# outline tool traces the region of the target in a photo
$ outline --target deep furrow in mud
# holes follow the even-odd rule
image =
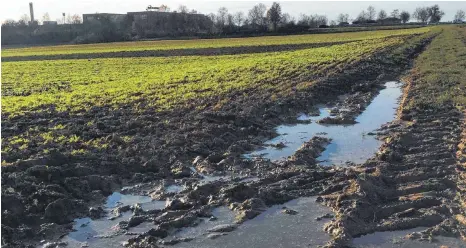
[[[244,54],[259,53],[272,52],[291,51],[303,49],[315,48],[335,45],[339,45],[351,42],[355,42],[356,40],[351,41],[333,42],[318,43],[300,44],[288,45],[290,44],[283,45],[249,46],[231,47],[209,48],[176,49],[170,50],[154,50],[132,51],[111,52],[99,53],[80,53],[68,54],[46,55],[20,56],[2,57],[1,62],[26,61],[49,60],[85,59],[112,58],[144,57],[162,57],[185,56],[207,56],[230,55]]]
[[[360,174],[350,179],[351,188],[332,194],[323,196],[326,205],[330,206],[343,216],[327,226],[327,230],[337,236],[337,244],[348,242],[349,238],[376,232],[392,231],[423,227],[423,231],[412,235],[412,239],[431,240],[433,235],[440,235],[457,237],[463,235],[464,228],[455,221],[455,216],[460,213],[460,207],[455,201],[457,176],[454,156],[461,132],[461,115],[455,108],[446,108],[437,112],[428,111],[419,111],[407,121],[396,121],[391,129],[386,142],[380,150],[377,157],[365,163],[359,170],[366,169],[369,173]],[[427,139],[431,143],[427,146],[414,150],[409,149],[423,144]],[[433,126],[439,127],[437,131],[424,131]],[[420,131],[423,135],[412,134]],[[451,144],[445,145],[446,140]]]

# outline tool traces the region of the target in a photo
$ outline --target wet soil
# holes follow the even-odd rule
[[[365,235],[354,239],[351,243],[352,247],[359,248],[398,248],[421,247],[429,248],[448,247],[466,247],[462,240],[450,237],[436,237],[428,242],[424,241],[421,241],[409,238],[427,229],[426,227],[419,227],[411,229],[394,231],[378,232],[371,234]]]
[[[80,53],[68,54],[46,55],[22,56],[1,57],[1,62],[24,61],[47,60],[83,59],[106,58],[144,57],[161,57],[184,56],[211,56],[226,55],[245,54],[271,52],[289,51],[321,47],[349,43],[347,42],[327,42],[325,43],[316,43],[294,44],[258,46],[221,47],[219,48],[196,48],[184,49],[162,50],[125,51],[119,52],[91,53]]]
[[[456,192],[456,184],[460,181],[456,172],[457,162],[455,155],[460,139],[462,114],[452,106],[444,106],[420,108],[408,110],[403,105],[399,113],[399,119],[383,127],[385,141],[375,158],[369,160],[362,165],[349,169],[353,171],[366,171],[362,173],[354,173],[350,176],[344,176],[348,180],[345,190],[322,196],[325,204],[340,213],[340,217],[330,223],[325,229],[335,235],[334,246],[345,244],[350,238],[375,232],[394,231],[422,227],[427,227],[423,232],[411,235],[411,239],[422,240],[431,240],[438,235],[457,238],[465,238],[465,227],[461,220],[464,214]],[[404,98],[415,97],[408,89]]]
[[[7,136],[22,133],[28,126],[43,125],[41,120],[48,119],[51,126],[65,121],[72,124],[69,131],[92,136],[108,137],[111,146],[103,153],[97,152],[91,156],[71,156],[58,148],[48,157],[34,156],[41,145],[19,154],[7,154],[6,160],[12,164],[2,167],[2,244],[6,247],[33,246],[46,239],[46,247],[58,247],[68,240],[82,228],[98,229],[98,219],[111,217],[109,209],[97,209],[105,204],[107,197],[121,190],[121,195],[139,195],[138,204],[117,206],[108,205],[123,215],[113,220],[119,233],[128,238],[124,245],[128,247],[156,247],[190,241],[190,237],[175,238],[181,229],[202,225],[202,221],[218,219],[218,209],[228,207],[234,215],[234,221],[222,222],[206,231],[212,240],[231,239],[237,231],[254,230],[254,219],[267,214],[274,206],[305,197],[317,197],[312,209],[318,204],[324,204],[334,212],[329,223],[324,224],[324,230],[331,235],[328,246],[341,247],[350,243],[351,238],[375,232],[412,228],[420,226],[431,227],[416,239],[421,239],[449,230],[456,238],[463,232],[456,222],[460,213],[454,199],[454,190],[457,181],[454,175],[456,145],[459,141],[459,114],[453,109],[444,109],[433,112],[400,113],[400,120],[385,127],[380,133],[387,138],[378,155],[362,165],[346,167],[320,166],[318,158],[332,140],[323,136],[315,136],[308,140],[288,159],[276,162],[261,158],[245,159],[243,155],[262,146],[265,141],[278,135],[274,130],[276,126],[286,123],[297,123],[299,114],[314,111],[319,104],[342,102],[339,108],[351,109],[344,119],[331,120],[338,123],[354,120],[368,105],[382,87],[383,83],[404,71],[410,65],[384,61],[383,52],[372,58],[350,66],[335,74],[321,78],[304,91],[298,92],[278,101],[272,101],[262,92],[251,92],[247,98],[240,93],[231,95],[232,103],[217,111],[188,109],[178,112],[158,112],[151,110],[133,115],[131,105],[115,110],[108,108],[96,108],[87,113],[36,113],[7,120],[1,129]],[[294,209],[299,207],[292,204],[282,213],[290,221],[304,212]],[[414,57],[430,39],[426,40],[405,52],[408,59]],[[122,144],[117,137],[129,134],[137,135],[132,144]],[[353,105],[339,100],[340,95],[348,95],[354,98]],[[94,119],[102,124],[86,129],[83,124]],[[147,207],[158,201],[165,201],[164,209]],[[104,236],[92,235],[96,242],[106,242]],[[279,232],[281,228],[270,224],[270,232]],[[124,242],[119,236],[107,242]],[[211,101],[213,106],[217,99],[198,100]],[[319,237],[317,244],[327,241]],[[88,216],[95,216],[95,221],[88,220]],[[296,240],[304,240],[306,236],[299,236]],[[14,162],[18,158],[29,158]],[[274,212],[270,220],[279,213]],[[233,235],[217,234],[228,232]],[[429,136],[420,135],[427,132]]]

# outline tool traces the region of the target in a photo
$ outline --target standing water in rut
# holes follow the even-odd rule
[[[270,145],[281,143],[287,146],[279,149],[273,146],[269,146],[264,149],[246,155],[248,156],[261,156],[273,160],[277,160],[284,159],[294,153],[304,142],[317,135],[331,138],[332,142],[328,145],[326,149],[318,159],[322,164],[327,165],[335,164],[340,165],[348,161],[355,163],[360,163],[364,162],[374,154],[378,149],[382,142],[377,140],[375,136],[368,135],[368,133],[393,120],[395,116],[398,105],[398,99],[402,94],[399,82],[387,82],[384,89],[379,93],[367,107],[363,113],[356,118],[357,123],[353,125],[323,124],[317,123],[317,120],[330,116],[330,110],[327,106],[319,108],[320,112],[320,116],[312,116],[300,115],[299,120],[312,120],[311,124],[282,125],[277,128],[279,136],[264,143]]]
[[[88,217],[75,219],[72,232],[65,236],[61,241],[66,242],[68,247],[120,247],[123,242],[127,240],[130,236],[123,234],[119,227],[119,223],[122,221],[129,220],[133,214],[130,210],[122,211],[118,216],[111,212],[119,206],[133,206],[137,204],[144,210],[164,209],[165,205],[165,201],[155,201],[148,196],[125,194],[115,192],[108,197],[103,209],[109,216],[100,218],[94,220]],[[148,231],[153,225],[145,226],[140,225],[140,226],[130,229],[131,232],[140,233]]]
[[[323,230],[322,226],[326,220],[317,221],[315,217],[328,214],[329,210],[325,207],[315,203],[317,197],[304,197],[293,200],[281,205],[276,205],[268,209],[258,216],[244,223],[231,233],[214,238],[209,238],[208,235],[203,234],[195,236],[193,235],[189,236],[196,238],[192,241],[179,243],[173,247],[180,248],[184,248],[235,247],[261,247],[265,248],[272,247],[315,247],[319,245],[323,245],[329,240],[328,235]],[[289,208],[297,212],[294,214],[283,214],[283,207]],[[190,232],[188,227],[185,232]]]

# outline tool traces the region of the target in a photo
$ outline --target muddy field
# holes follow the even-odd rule
[[[195,109],[196,105],[217,103],[216,97],[195,100],[189,107],[175,111],[158,111],[147,109],[142,113],[133,111],[134,106],[129,104],[117,110],[107,107],[96,107],[79,115],[50,111],[17,116],[2,121],[2,137],[17,135],[31,126],[67,122],[67,132],[90,137],[105,136],[110,146],[106,151],[80,156],[72,156],[61,151],[52,151],[49,156],[20,159],[48,147],[41,144],[27,152],[5,155],[9,162],[2,164],[2,246],[10,247],[319,247],[466,247],[466,217],[463,197],[464,191],[465,142],[464,109],[456,102],[430,102],[417,100],[437,89],[425,84],[421,56],[426,51],[437,49],[438,39],[458,49],[459,57],[466,55],[464,29],[459,27],[417,36],[402,45],[379,51],[372,56],[324,75],[316,75],[306,89],[276,100],[270,95],[254,91],[229,93],[230,102],[214,109]],[[123,135],[136,135],[132,142],[124,143]],[[96,128],[83,125],[97,119]],[[455,36],[455,43],[449,41],[450,35]],[[459,76],[458,85],[465,80]]]
[[[184,56],[216,56],[220,55],[243,54],[270,52],[276,52],[293,50],[309,48],[322,47],[333,45],[347,43],[345,42],[331,42],[327,43],[317,43],[286,45],[253,46],[234,47],[204,48],[164,50],[131,51],[114,52],[96,53],[88,53],[80,54],[80,53],[60,55],[46,55],[24,56],[13,56],[2,58],[3,62],[16,61],[47,60],[70,59],[81,59],[104,58],[144,57],[161,57]]]

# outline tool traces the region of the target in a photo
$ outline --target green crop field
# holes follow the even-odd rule
[[[157,108],[166,109],[184,103],[190,99],[249,88],[266,87],[275,87],[288,79],[299,76],[309,77],[322,71],[344,65],[366,57],[383,48],[403,43],[407,37],[398,37],[367,39],[339,45],[285,52],[215,56],[202,56],[155,58],[118,58],[41,61],[7,62],[2,64],[2,103],[3,113],[7,115],[23,114],[30,111],[43,110],[50,105],[59,110],[72,110],[85,109],[95,106],[111,105],[117,108],[119,104],[127,103],[144,99]],[[409,30],[416,33],[420,30]]]
[[[131,42],[123,42],[81,45],[74,45],[52,46],[11,49],[6,49],[2,50],[2,57],[23,56],[48,55],[86,53],[97,53],[112,52],[131,51],[160,50],[210,48],[252,46],[260,46],[292,44],[316,44],[321,43],[350,41],[365,40],[381,38],[392,36],[425,33],[429,28],[425,26],[425,28],[389,30],[326,34],[295,35],[285,36],[268,36],[262,37],[240,38],[210,39],[188,40],[145,41]]]
[[[433,40],[429,48],[420,55],[415,64],[416,78],[416,82],[415,87],[417,91],[428,92],[431,94],[419,94],[408,106],[413,107],[420,105],[442,105],[446,103],[451,102],[459,108],[463,110],[466,106],[466,39],[466,27],[462,27],[446,28],[437,38]]]

